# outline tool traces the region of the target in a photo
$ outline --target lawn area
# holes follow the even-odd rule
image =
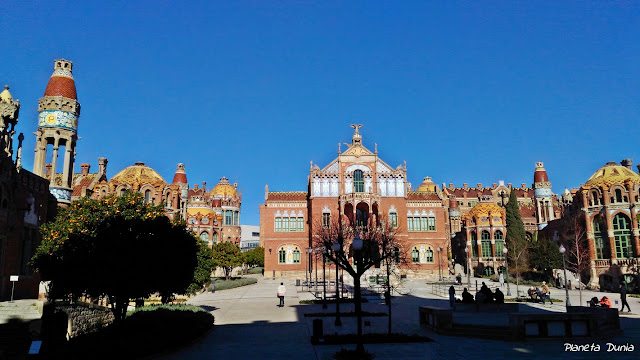
[[[127,318],[121,324],[113,324],[97,332],[76,337],[67,342],[44,345],[41,352],[41,358],[46,359],[76,358],[103,359],[137,359],[178,349],[189,344],[209,331],[214,326],[214,317],[208,312],[199,307],[191,305],[163,305],[159,306],[145,306],[127,314]]]
[[[257,283],[257,279],[249,277],[235,277],[227,279],[221,278],[215,280],[214,287],[215,285],[215,291],[225,290],[239,287],[253,284]]]

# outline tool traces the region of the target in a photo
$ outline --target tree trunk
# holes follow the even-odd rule
[[[390,277],[390,263],[388,259],[387,260],[387,292],[385,296],[387,300],[388,308],[388,334],[391,334],[392,330],[392,315],[391,298]]]
[[[356,300],[355,305],[355,309],[357,321],[357,332],[358,342],[357,346],[356,351],[362,351],[363,353],[364,348],[362,342],[362,320],[361,307],[361,303],[362,297],[361,299],[360,278],[361,274],[354,277],[354,289]]]

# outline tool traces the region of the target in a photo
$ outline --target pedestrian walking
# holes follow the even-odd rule
[[[449,289],[449,295],[450,307],[454,309],[455,311],[455,289],[453,285],[451,285]]]
[[[279,305],[277,306],[282,307],[284,306],[284,298],[286,294],[286,288],[282,282],[281,283],[278,287],[277,291],[277,295],[280,301]]]
[[[620,295],[621,299],[622,307],[619,312],[623,312],[624,310],[625,304],[629,312],[631,312],[629,305],[626,299],[627,291],[627,289],[626,284],[620,283],[619,286]]]
[[[504,278],[503,273],[500,273],[499,278],[500,287],[504,287]]]

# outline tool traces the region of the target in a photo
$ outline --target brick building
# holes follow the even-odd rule
[[[313,256],[308,256],[307,249],[311,247],[313,235],[322,227],[341,219],[347,224],[366,225],[379,224],[381,220],[387,220],[397,228],[399,240],[413,265],[402,271],[413,277],[437,277],[439,267],[446,269],[449,244],[446,208],[443,204],[443,197],[437,186],[428,177],[414,192],[407,180],[407,170],[405,164],[392,168],[378,156],[377,144],[373,153],[362,144],[362,136],[359,131],[360,125],[351,125],[356,130],[345,152],[338,151],[338,157],[322,168],[312,162],[306,191],[274,192],[265,187],[265,203],[260,206],[260,238],[265,250],[265,273],[280,276],[304,277],[306,271],[313,267]]]
[[[14,157],[13,143],[20,107],[19,101],[13,99],[6,85],[5,90],[0,93],[0,300],[7,300],[11,298],[12,288],[15,284],[14,298],[38,298],[39,276],[29,267],[29,262],[41,240],[38,227],[55,214],[56,199],[49,193],[49,181],[22,168],[21,162],[22,144],[24,137],[22,133],[18,136],[17,150]],[[17,276],[19,280],[14,284],[10,281],[12,276]]]

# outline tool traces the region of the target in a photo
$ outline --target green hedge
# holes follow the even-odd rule
[[[240,278],[231,278],[228,280],[223,279],[219,279],[215,281],[215,291],[224,290],[240,287],[257,283],[257,279],[253,278],[245,277]]]
[[[248,270],[248,274],[262,274],[264,268],[262,267],[255,267]]]

